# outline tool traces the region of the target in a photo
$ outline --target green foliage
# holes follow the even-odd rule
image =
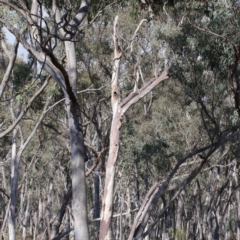
[[[151,20],[148,5],[139,0],[119,1],[108,7],[114,1],[92,1],[89,11],[88,22],[92,21],[99,11],[104,9],[91,26],[84,26],[84,38],[76,42],[76,47],[78,82],[77,88],[85,141],[88,145],[91,158],[87,166],[89,170],[95,162],[96,153],[103,153],[100,160],[101,164],[88,178],[88,205],[91,210],[94,200],[93,175],[97,173],[104,184],[104,167],[108,155],[109,137],[112,115],[110,99],[110,89],[113,65],[112,25],[115,15],[119,14],[118,35],[120,47],[123,52],[119,75],[121,100],[131,93],[136,83],[137,70],[141,69],[138,85],[139,89],[155,75],[160,75],[165,66],[166,59],[171,67],[169,78],[131,108],[124,117],[122,126],[120,130],[121,142],[117,166],[116,195],[114,210],[118,213],[121,197],[125,197],[122,212],[138,209],[152,183],[156,181],[164,182],[179,159],[187,154],[225,137],[238,129],[239,115],[232,93],[237,90],[237,73],[240,69],[238,56],[240,15],[239,8],[234,1],[211,1],[206,2],[196,1],[149,1],[155,15]],[[223,213],[227,202],[236,202],[236,193],[239,180],[239,154],[238,139],[232,139],[220,147],[206,162],[202,161],[214,148],[188,159],[189,163],[181,167],[169,184],[173,187],[186,179],[192,170],[204,163],[202,171],[197,176],[185,189],[184,206],[183,229],[174,229],[177,211],[175,201],[169,206],[166,216],[162,218],[157,227],[159,234],[169,232],[171,238],[185,239],[187,223],[189,228],[187,232],[197,239],[195,225],[196,214],[203,215],[206,197],[210,191],[211,205],[208,213],[213,216],[210,220],[217,216],[214,204],[218,202],[220,218],[224,219]],[[52,216],[56,216],[67,188],[71,183],[70,171],[69,133],[66,110],[63,103],[59,103],[46,114],[40,127],[22,157],[20,179],[27,171],[27,180],[32,181],[30,203],[31,212],[35,212],[38,208],[39,193],[46,193],[46,187],[49,183],[50,179],[54,179],[53,193],[56,198],[55,202],[47,206]],[[36,91],[46,78],[46,74],[39,77],[37,81],[30,81],[31,70],[25,62],[17,61],[0,106],[2,129],[12,122],[11,115],[4,112],[12,105],[14,114],[19,104],[25,106],[29,99]],[[45,91],[35,100],[30,109],[19,124],[22,130],[17,139],[18,144],[27,137],[35,125],[47,97],[52,96],[50,103],[51,107],[65,96],[56,82],[51,81]],[[11,133],[1,140],[0,158],[8,157],[5,162],[7,177],[10,183],[10,164],[8,154],[11,150],[12,141]],[[165,206],[177,191],[173,190],[160,199],[152,211],[150,225],[162,208],[160,201]],[[121,216],[122,239],[128,236],[134,212],[128,219],[125,215]],[[72,17],[78,9],[81,1],[59,1],[59,8],[72,8]],[[2,7],[3,17],[25,24],[14,10],[5,11]],[[60,59],[64,54],[64,43],[59,43],[53,53]],[[221,186],[227,181],[234,182],[230,193]],[[137,36],[133,39],[134,33],[139,23],[143,18],[148,20],[138,30]],[[97,239],[98,229],[91,223],[91,234]],[[51,1],[41,1],[51,14]],[[46,20],[53,29],[54,20],[50,16]],[[26,171],[38,147],[39,146],[30,170]],[[150,240],[155,238],[155,230],[150,233]],[[233,158],[238,162],[234,170]],[[92,209],[88,215],[92,221]],[[214,176],[208,179],[210,172]],[[115,228],[113,234],[117,240]],[[111,226],[119,226],[119,222]],[[229,215],[235,216],[230,210]]]
[[[104,12],[105,7],[113,3],[113,1],[111,0],[104,0],[100,1],[96,0],[93,0],[91,3],[90,9],[89,10],[88,19],[89,23],[97,14],[100,10],[103,10],[102,14],[103,14],[105,18],[107,13],[108,16],[108,14],[105,10]],[[117,3],[113,4],[113,6],[112,10],[114,9],[114,5],[117,5],[115,4]]]
[[[168,144],[161,140],[160,136],[154,136],[151,141],[152,142],[146,143],[144,144],[142,148],[141,152],[138,156],[137,162],[138,161],[148,161],[153,163],[153,164],[157,169],[159,173],[169,171],[171,167],[171,161],[172,154],[167,154],[167,150],[170,146]]]
[[[171,240],[177,239],[178,240],[184,240],[186,239],[185,235],[186,237],[186,233],[184,229],[175,228],[177,229],[175,229],[171,228],[167,231],[169,231],[170,239]]]
[[[14,77],[13,82],[14,86],[17,90],[23,87],[27,82],[30,75],[30,72],[31,70],[27,64],[23,62],[19,62],[15,64],[14,67],[13,72],[14,70]]]
[[[42,0],[41,3],[45,6],[43,7],[50,8],[52,7],[52,0]],[[58,2],[58,6],[61,7],[62,7],[66,4],[66,1],[64,0],[59,0]],[[75,3],[76,2],[80,2],[77,0],[73,0],[75,1],[67,1],[67,2],[71,2]]]

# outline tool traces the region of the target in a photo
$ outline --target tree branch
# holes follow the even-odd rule
[[[4,53],[8,56],[9,60],[8,65],[3,77],[0,87],[0,98],[1,98],[8,80],[9,80],[10,75],[12,72],[13,67],[17,56],[18,46],[19,46],[19,42],[16,38],[13,48],[13,51],[11,52],[8,50],[6,45],[3,39],[0,39],[1,46],[4,51]]]
[[[46,87],[48,84],[51,77],[48,77],[45,81],[43,85],[41,87],[33,96],[30,100],[25,108],[24,108],[16,119],[7,129],[0,133],[0,138],[2,138],[12,131],[15,127],[20,121],[25,114],[26,114],[34,100],[39,96]]]
[[[197,149],[186,155],[181,159],[177,163],[165,182],[163,184],[156,182],[149,191],[145,198],[137,215],[134,221],[130,235],[129,240],[141,237],[145,228],[148,218],[153,207],[159,198],[164,194],[170,190],[174,190],[179,189],[177,194],[179,194],[183,190],[185,186],[195,178],[202,168],[206,162],[210,155],[214,153],[218,147],[224,144],[229,140],[239,134],[239,131],[235,131],[224,138],[214,143],[209,144],[209,145],[199,149]],[[178,185],[168,186],[170,181],[177,171],[182,164],[189,158],[204,151],[209,149],[209,151],[202,161],[199,167],[195,168],[182,183]],[[161,215],[166,210],[168,206],[167,206],[161,211]],[[175,195],[171,201],[173,201],[178,195]]]
[[[152,79],[147,82],[143,87],[136,91],[131,93],[121,102],[122,111],[123,115],[128,109],[130,107],[137,102],[156,87],[158,84],[164,80],[169,78],[168,75],[168,69],[165,69],[161,75],[156,79]]]
[[[15,5],[3,0],[0,0],[0,4],[1,3],[8,6],[13,9],[17,12],[21,14],[27,21],[30,25],[34,25],[34,23],[31,18],[28,11],[24,10],[21,8],[18,7],[20,6]]]

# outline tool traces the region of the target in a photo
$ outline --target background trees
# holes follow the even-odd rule
[[[237,1],[171,1],[167,3],[159,1],[52,1],[0,1],[2,30],[1,35],[1,83],[0,87],[1,105],[1,189],[1,235],[8,239],[28,238],[35,239],[84,239],[138,239],[142,238],[157,239],[233,239],[239,236],[239,192],[238,188],[239,136],[239,5]],[[17,56],[19,41],[29,52],[28,63]],[[5,37],[6,28],[16,36],[16,42],[12,47],[8,44]]]

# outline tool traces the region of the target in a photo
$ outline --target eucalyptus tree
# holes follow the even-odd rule
[[[178,159],[183,151],[190,152],[176,164],[166,181],[158,186],[152,188],[145,199],[132,227],[132,232],[129,239],[140,238],[147,235],[163,216],[163,212],[169,208],[171,201],[175,201],[183,189],[190,182],[197,176],[199,189],[204,190],[203,201],[200,205],[196,206],[198,217],[202,214],[200,207],[203,203],[208,209],[208,215],[203,213],[203,218],[201,223],[196,221],[198,230],[198,238],[224,238],[229,237],[228,223],[223,221],[228,221],[230,216],[229,203],[234,197],[233,192],[237,193],[237,185],[226,181],[220,182],[214,187],[213,182],[209,180],[210,190],[205,189],[204,175],[200,171],[217,171],[219,175],[224,168],[229,169],[228,164],[238,158],[236,139],[238,132],[238,101],[233,100],[238,97],[239,43],[237,36],[239,20],[239,5],[234,1],[222,1],[216,2],[212,1],[207,4],[196,1],[194,2],[178,2],[175,6],[176,10],[170,11],[165,7],[165,17],[175,18],[179,14],[180,23],[176,26],[173,21],[169,21],[169,25],[174,24],[172,31],[160,27],[157,31],[158,38],[163,39],[169,43],[174,62],[171,72],[176,85],[180,83],[180,89],[174,88],[168,89],[175,94],[176,101],[180,101],[182,108],[188,112],[177,113],[177,111],[171,112],[170,108],[165,111],[168,121],[180,134],[185,127],[184,119],[188,124],[193,123],[194,127],[191,131],[191,135],[187,134],[189,130],[182,133],[186,141],[180,151],[175,155]],[[169,203],[165,205],[149,228],[144,235],[144,229],[150,221],[149,215],[153,208],[152,204],[156,204],[160,200],[159,196],[166,196],[167,190],[172,188],[174,193]],[[185,172],[177,183],[174,188],[174,179],[170,180],[177,166],[181,166],[185,157],[193,157],[196,162],[192,172]],[[207,191],[215,191],[219,194],[216,200],[218,206],[214,205],[214,196]],[[217,215],[215,223],[205,220]],[[210,149],[201,155],[198,151]],[[232,152],[227,156],[224,150]],[[201,228],[202,223],[209,225]],[[177,114],[185,114],[182,116],[177,118]],[[197,196],[194,190],[191,196]],[[186,96],[181,100],[181,93]],[[169,180],[173,185],[166,188],[169,184]],[[226,197],[229,201],[222,201]],[[230,173],[227,179],[232,177]],[[192,165],[190,161],[188,168]],[[178,138],[174,138],[176,143]],[[224,173],[229,174],[228,170]],[[238,217],[231,215],[236,219]],[[227,231],[224,235],[224,229]]]
[[[1,116],[4,121],[2,125],[3,129],[10,121],[14,122],[5,130],[9,131],[9,127],[11,128],[16,124],[12,137],[12,146],[11,150],[12,155],[11,162],[11,176],[10,199],[5,216],[9,213],[8,223],[9,229],[9,239],[15,239],[15,225],[17,197],[19,169],[19,165],[24,151],[35,134],[38,127],[41,122],[44,115],[45,109],[33,128],[29,130],[24,123],[16,125],[25,113],[30,108],[31,104],[43,91],[49,82],[49,78],[43,83],[40,89],[38,85],[32,84],[30,73],[30,66],[29,66],[21,60],[16,58],[18,42],[13,49],[15,53],[11,55],[10,52],[7,52],[7,48],[2,39],[2,46],[4,50],[8,55],[9,59],[5,59],[9,66],[5,69],[2,81],[2,92],[1,107],[3,115]],[[2,140],[7,144],[8,144],[5,140],[10,138],[6,135]],[[6,222],[5,219],[2,226],[3,231]],[[28,99],[28,105],[24,102]],[[18,119],[20,112],[22,116]],[[24,110],[21,112],[23,106],[24,106]],[[3,137],[6,132],[3,131]],[[27,137],[24,133],[28,133]],[[3,161],[2,165],[6,165]],[[9,118],[10,115],[13,119]],[[7,192],[6,186],[5,189]]]
[[[122,54],[121,48],[119,44],[119,36],[117,32],[118,16],[115,17],[113,32],[114,48],[114,58],[112,79],[111,90],[111,101],[113,114],[110,134],[110,138],[109,153],[106,172],[106,177],[104,191],[102,212],[100,230],[100,239],[111,239],[111,222],[113,211],[114,188],[114,184],[115,170],[117,162],[118,154],[120,143],[120,130],[125,112],[134,104],[156,87],[159,83],[168,78],[168,68],[167,63],[165,66],[163,65],[164,70],[161,75],[157,77],[146,82],[142,88],[139,88],[137,80],[132,92],[124,99],[121,102],[120,97],[119,80],[120,62]],[[139,29],[143,23],[148,21],[146,19],[142,19],[136,29],[132,38],[134,40],[137,34]]]
[[[61,10],[58,1],[54,0],[49,6],[49,2],[43,2],[34,0],[30,3],[23,1],[1,1],[1,7],[11,9],[11,12],[20,16],[23,24],[18,29],[10,23],[9,15],[7,20],[3,14],[0,20],[4,27],[6,27],[31,54],[38,61],[42,68],[52,76],[58,83],[64,93],[65,100],[68,116],[71,152],[72,172],[72,186],[73,202],[72,200],[75,239],[89,239],[87,216],[86,179],[85,181],[85,163],[86,157],[80,116],[79,105],[76,94],[77,78],[75,47],[75,42],[81,35],[81,31],[79,28],[87,13],[90,2],[90,0],[86,0],[82,1],[80,6],[72,18],[70,9]],[[67,70],[61,65],[54,51],[60,42],[65,43],[65,52],[62,58],[67,58]],[[48,9],[52,13],[49,13],[50,22],[47,21],[45,15]],[[8,128],[9,130],[5,131],[4,135],[12,129]],[[27,38],[31,40],[29,42]]]
[[[174,160],[175,166],[162,183],[158,180],[148,193],[138,214],[135,219],[129,239],[138,239],[150,233],[164,213],[181,194],[182,190],[201,172],[206,164],[213,164],[218,157],[227,160],[222,153],[222,149],[226,148],[235,147],[233,139],[238,135],[238,128],[236,124],[236,116],[238,105],[234,105],[233,97],[229,92],[229,86],[235,97],[238,89],[238,82],[234,83],[233,79],[237,78],[239,60],[238,43],[236,39],[239,19],[238,16],[239,6],[233,2],[212,2],[209,6],[197,1],[192,3],[184,2],[180,2],[175,5],[175,9],[169,10],[165,4],[161,6],[163,10],[158,22],[153,29],[156,39],[168,45],[167,49],[170,53],[170,59],[174,62],[171,72],[175,81],[172,84],[178,85],[174,87],[170,85],[168,91],[172,91],[175,96],[175,102],[183,92],[185,95],[182,105],[187,112],[180,112],[187,117],[179,115],[178,119],[183,119],[190,121],[194,117],[192,136],[183,131],[182,134],[185,140],[181,140],[181,143],[176,149],[175,156],[179,161]],[[169,201],[160,212],[151,226],[144,234],[144,230],[150,221],[151,212],[153,214],[154,208],[161,197],[165,196],[169,192],[173,193]],[[180,166],[190,158],[197,160],[195,167],[187,171],[182,176],[183,180],[178,180],[176,186],[174,177]],[[168,107],[173,105],[166,101],[167,108],[165,114],[167,119],[179,134],[182,125],[177,122],[175,118],[178,115]],[[226,162],[223,162],[223,168],[227,166]],[[189,153],[182,157],[183,152]],[[229,157],[233,160],[236,155]],[[221,187],[225,186],[226,185],[219,186],[219,194]],[[178,137],[172,140],[177,142]],[[126,51],[124,51],[124,57],[126,57]],[[112,210],[110,203],[108,208]],[[102,223],[102,229],[106,223]],[[109,191],[110,187],[104,190]],[[110,179],[110,174],[106,176]],[[203,234],[207,234],[205,229]],[[114,67],[119,66],[115,63]],[[167,19],[164,23],[163,19]],[[189,109],[191,112],[189,116]]]
[[[181,233],[187,232],[192,238],[196,229],[198,238],[215,236],[219,238],[233,216],[229,202],[233,199],[240,199],[237,188],[238,176],[227,171],[225,177],[222,169],[235,169],[239,166],[233,163],[238,157],[234,139],[238,135],[239,91],[239,48],[238,43],[239,5],[232,1],[210,1],[206,4],[199,1],[170,1],[166,4],[162,1],[121,1],[119,5],[114,6],[112,1],[94,2],[88,21],[84,21],[91,1],[45,1],[33,0],[33,2],[0,0],[2,9],[9,9],[3,13],[0,22],[16,36],[15,50],[19,42],[28,50],[35,65],[37,60],[40,67],[39,75],[50,74],[56,81],[63,94],[56,94],[48,113],[52,109],[52,115],[42,122],[42,128],[48,128],[48,138],[43,148],[52,153],[44,160],[62,155],[64,160],[53,161],[59,168],[56,173],[64,186],[59,188],[62,195],[63,189],[67,192],[56,218],[46,224],[49,238],[58,238],[70,232],[70,214],[63,220],[66,207],[73,196],[72,208],[73,224],[75,239],[89,239],[87,216],[91,216],[91,211],[87,211],[86,181],[85,177],[94,172],[94,190],[95,196],[94,221],[100,221],[100,239],[124,238],[137,239],[148,235],[152,238],[165,237],[170,229],[167,223],[172,222],[173,235],[180,238]],[[33,96],[22,108],[18,117],[0,133],[2,138],[15,129],[13,135],[21,126],[19,124],[35,99]],[[66,148],[71,152],[72,174],[72,184],[69,183]],[[99,192],[101,169],[105,176],[103,196],[101,201]],[[110,4],[108,10],[98,12],[103,2]],[[17,16],[21,20],[18,27],[10,22]],[[66,220],[65,233],[59,233],[60,225]],[[39,189],[33,198],[41,203],[41,194]],[[212,181],[211,171],[223,181]],[[207,191],[214,191],[214,182],[218,193],[211,197]],[[54,142],[61,145],[63,153],[57,147],[51,148]],[[85,161],[87,157],[89,170],[85,173]],[[198,195],[197,204],[193,206],[190,199],[195,199]],[[49,188],[55,192],[58,187],[49,184]],[[10,73],[14,58],[9,58]],[[99,208],[102,201],[102,216],[100,217]],[[50,220],[56,209],[47,215]],[[43,190],[50,200],[49,190]],[[196,219],[196,214],[200,217],[203,212],[203,219]],[[221,224],[222,231],[219,236],[218,228]],[[67,112],[67,118],[63,117],[65,108]],[[70,145],[68,137],[64,131],[69,131]],[[29,206],[33,211],[37,212],[36,207]],[[89,93],[86,88],[94,86]],[[90,196],[88,204],[93,205]],[[48,207],[54,206],[49,200]],[[208,221],[215,233],[211,232]],[[230,92],[234,92],[235,102],[232,96]],[[201,213],[201,205],[206,206]],[[124,223],[124,215],[129,219]],[[188,209],[184,203],[190,203]],[[99,235],[97,230],[93,236]],[[139,113],[142,109],[143,117]],[[135,218],[132,225],[131,218]],[[117,221],[116,232],[114,227]],[[86,155],[85,145],[88,149]]]

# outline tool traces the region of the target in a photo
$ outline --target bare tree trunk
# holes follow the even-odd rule
[[[5,214],[2,224],[0,234],[0,239],[2,239],[3,238],[4,240],[4,230],[5,226],[8,219],[9,214],[10,200],[9,203],[7,205]]]
[[[119,107],[120,101],[119,91],[118,86],[118,78],[120,63],[120,59],[122,54],[119,49],[117,32],[116,28],[117,26],[118,16],[116,16],[114,24],[114,44],[115,48],[114,53],[114,64],[112,78],[112,94],[111,92],[113,117],[111,126],[110,137],[110,145],[109,154],[106,172],[105,186],[104,191],[102,211],[102,216],[100,227],[100,240],[108,240],[112,239],[111,232],[111,220],[113,212],[113,202],[114,182],[116,163],[119,147],[119,132],[121,124],[120,120],[121,118],[121,112]]]
[[[100,176],[99,172],[100,168],[100,165],[98,165],[94,174],[94,215],[94,219],[100,218],[100,195],[99,197],[100,189],[100,179],[99,181]],[[95,223],[97,228],[98,231],[99,229],[100,223],[99,221],[95,221],[97,222]]]
[[[147,188],[149,188],[148,185],[149,176],[148,175],[148,159],[146,159],[146,163],[144,165],[144,181],[145,189],[145,193],[146,195],[149,189]]]
[[[229,203],[225,203],[227,204],[227,208],[224,218],[224,226],[225,232],[224,230],[225,239],[229,239],[230,235],[230,232],[228,228],[230,215],[230,207],[231,207]],[[230,180],[229,186],[228,189],[228,199],[230,200],[232,192],[232,180]],[[230,178],[231,179],[231,176]]]
[[[33,240],[36,240],[37,230],[38,221],[37,220],[37,212],[35,211],[33,215],[34,226],[33,235]]]
[[[177,230],[181,230],[183,227],[182,221],[184,209],[184,197],[185,193],[184,189],[180,195],[179,195],[177,203],[177,209],[176,224],[176,228]],[[178,238],[179,237],[174,238],[177,240]]]
[[[130,229],[132,225],[131,214],[131,203],[130,190],[128,186],[127,188],[127,200],[128,210],[127,211],[129,212],[128,217],[128,225],[129,229]]]
[[[24,210],[24,202],[26,193],[27,181],[24,181],[21,188],[20,195],[20,211],[19,209],[20,216],[21,216],[25,215],[23,214]]]
[[[66,96],[66,101],[68,116],[71,146],[71,152],[72,174],[72,194],[73,224],[74,228],[75,240],[89,239],[88,227],[87,214],[87,194],[86,187],[85,168],[85,164],[86,156],[81,122],[78,114],[78,110],[73,108],[71,101]]]
[[[237,229],[237,240],[240,240],[240,191],[238,188],[236,191],[237,207],[236,205],[237,211],[237,219],[236,223]],[[239,185],[239,179],[236,173],[239,171],[239,165],[240,149],[240,133],[238,136],[238,160],[235,159],[234,162],[234,169],[233,173],[235,181],[237,186]],[[238,126],[240,129],[240,119],[238,122]],[[240,93],[238,90],[238,98],[240,98]]]
[[[29,227],[29,231],[30,235],[34,236],[33,235],[34,229],[33,231],[34,226],[33,221],[34,223],[33,216],[32,212],[30,212],[30,217],[29,222],[30,220]]]
[[[17,145],[16,141],[17,135],[17,129],[14,129],[13,134],[12,143],[13,141],[12,148],[12,155],[11,174],[11,194],[9,212],[8,226],[9,232],[9,240],[15,240],[15,209],[17,198],[17,186],[18,174],[19,162],[18,160],[16,150],[17,152]]]
[[[66,220],[65,223],[66,221],[65,226],[65,231],[67,231],[71,229],[70,220],[70,213],[68,208],[67,208],[65,216]],[[63,239],[65,240],[69,240],[69,235],[70,234],[66,235]]]
[[[71,150],[72,176],[72,195],[73,223],[75,238],[74,240],[89,239],[88,223],[87,206],[87,198],[86,181],[85,172],[86,150],[84,145],[84,141],[81,118],[78,104],[75,106],[72,105],[74,104],[68,96],[66,96],[66,102],[68,117],[69,130],[70,134]],[[66,41],[65,45],[68,67],[68,71],[69,79],[72,91],[77,100],[77,67],[76,56],[75,43]]]
[[[48,189],[47,190],[47,203],[46,218],[47,229],[48,235],[49,240],[51,236],[50,218],[51,220],[51,212],[50,210],[52,206],[52,194],[51,194],[53,187],[53,179],[51,179],[49,185]]]
[[[150,240],[150,238],[148,234],[144,239],[145,240]],[[145,231],[149,230],[148,229],[148,223],[145,228]]]
[[[120,103],[120,93],[118,85],[118,78],[120,65],[120,61],[122,54],[121,49],[118,42],[117,25],[118,19],[118,15],[115,18],[113,31],[114,30],[113,38],[114,42],[114,58],[112,80],[111,91],[112,115],[113,115],[112,120],[110,135],[109,153],[106,171],[106,175],[102,208],[102,211],[100,227],[100,240],[107,240],[112,239],[111,232],[111,220],[113,212],[114,183],[116,165],[117,157],[118,157],[120,130],[122,123],[124,114],[130,107],[141,99],[162,81],[168,78],[168,69],[166,68],[163,72],[161,76],[156,79],[152,79],[146,83],[143,87],[131,93]],[[138,26],[135,32],[135,35],[140,27],[142,23],[148,21],[145,19],[143,19]]]
[[[18,47],[19,45],[19,41],[17,40],[16,39],[12,51],[9,51],[4,40],[4,37],[1,36],[2,34],[2,29],[0,29],[0,41],[0,45],[3,50],[5,54],[9,59],[8,65],[4,75],[2,79],[2,81],[0,85],[0,98],[1,98],[7,83],[12,72],[13,67],[16,59]]]
[[[240,192],[238,189],[236,193],[237,203],[237,219],[236,223],[237,227],[237,240],[240,240]]]
[[[25,142],[23,142],[23,137],[21,140],[21,144],[17,153],[17,150],[16,145],[17,129],[14,129],[13,134],[12,155],[11,176],[11,196],[10,200],[9,219],[9,240],[15,240],[15,211],[17,200],[18,181],[19,167],[20,161],[23,153],[26,147],[29,143],[36,131],[38,127],[42,120],[48,105],[49,99],[48,99],[45,104],[44,108],[41,115],[38,120],[38,121],[32,131],[29,135]],[[21,130],[20,128],[19,126],[19,130]]]
[[[4,165],[1,165],[1,169],[2,179],[2,187],[6,190],[7,187],[6,182],[5,172]]]
[[[136,201],[135,199],[136,203],[135,202],[137,208],[138,207],[139,207],[140,196],[139,183],[139,179],[138,168],[137,163],[134,164],[135,170],[135,177],[136,181],[135,185],[136,185],[135,189]]]
[[[190,239],[189,236],[189,235],[190,221],[187,221],[186,232],[186,239],[185,237],[186,240]]]
[[[96,168],[93,176],[94,180],[94,212],[93,217],[94,219],[99,218],[100,218],[100,177],[101,179],[100,170],[100,163],[98,163],[98,165]],[[102,136],[102,132],[101,127],[102,121],[101,106],[97,104],[96,109],[97,114],[96,116],[97,120],[95,124],[95,127],[97,132],[98,138],[98,147],[97,145],[98,152],[101,152],[103,147],[102,142],[103,137]],[[99,232],[100,225],[100,221],[96,221],[95,223],[97,231]],[[100,159],[98,159],[99,162],[104,161],[103,157],[100,157]]]
[[[30,189],[27,194],[27,200],[25,212],[22,226],[23,227],[22,234],[22,240],[25,240],[26,239],[27,227],[27,223],[29,212],[29,200],[31,192]],[[27,189],[27,186],[26,187]]]
[[[43,213],[44,209],[43,204],[44,204],[43,202],[43,198],[41,192],[40,194],[40,190],[39,189],[39,194],[38,209],[38,233],[37,238],[40,239],[42,238],[44,231],[44,222],[43,218],[44,214]]]
[[[211,232],[212,231],[211,224],[211,219],[210,221],[211,215],[211,204],[210,197],[211,199],[210,193],[212,192],[214,185],[213,176],[211,169],[209,172],[208,189],[207,194],[206,192],[206,197],[205,202],[203,208],[203,232],[204,236],[205,236],[210,240],[212,239]]]
[[[121,198],[119,196],[120,201],[121,199],[120,205],[120,210],[119,225],[119,231],[120,233],[119,240],[122,240],[123,238],[123,218],[122,214],[124,210],[124,192],[121,196]]]

